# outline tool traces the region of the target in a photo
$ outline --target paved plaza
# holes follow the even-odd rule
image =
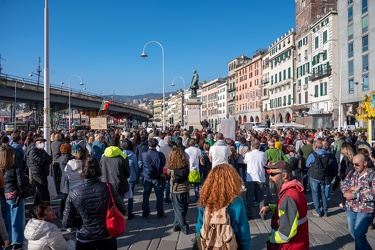
[[[195,226],[197,215],[197,207],[195,202],[191,202],[194,200],[194,192],[191,188],[189,209],[187,216],[187,221],[190,226],[190,231],[187,236],[181,232],[173,232],[173,213],[171,204],[165,204],[164,206],[166,217],[162,219],[157,219],[156,210],[155,196],[152,192],[150,199],[151,214],[147,220],[141,217],[142,212],[141,208],[142,202],[142,187],[139,183],[135,189],[134,205],[135,219],[127,221],[126,231],[122,236],[118,237],[118,249],[151,250],[188,249],[192,249],[194,243],[195,233]],[[328,201],[329,207],[329,217],[316,217],[311,214],[312,204],[311,194],[307,192],[309,215],[310,249],[317,250],[338,250],[336,249],[350,250],[354,250],[354,242],[347,229],[346,214],[338,205],[340,201],[341,194],[338,189],[335,196],[331,196]],[[251,234],[251,249],[256,250],[266,249],[265,243],[270,231],[270,220],[271,214],[267,214],[263,220],[259,218],[249,221]],[[371,246],[375,249],[375,230],[370,230],[367,235],[368,240]],[[58,205],[60,201],[55,199],[51,205]],[[26,203],[33,202],[29,198]],[[69,234],[74,237],[74,232]],[[62,232],[65,234],[69,232]]]

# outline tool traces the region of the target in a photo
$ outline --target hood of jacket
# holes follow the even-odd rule
[[[67,164],[68,165],[72,167],[70,168],[74,171],[82,170],[82,164],[83,164],[82,160],[81,160],[71,159],[73,160],[69,160]]]
[[[26,229],[24,233],[25,238],[29,240],[33,240],[35,241],[40,239],[46,236],[51,230],[51,226],[53,226],[54,225],[48,222],[43,220],[33,219],[31,219],[26,226]]]
[[[302,183],[301,183],[298,181],[294,179],[292,180],[287,182],[283,184],[279,193],[279,196],[284,193],[287,189],[291,188],[295,188],[298,192],[302,192],[304,191],[304,187],[303,187]]]
[[[113,158],[118,156],[122,156],[125,160],[126,158],[126,156],[119,147],[115,146],[110,146],[106,148],[104,152],[103,156],[105,156],[109,158]]]

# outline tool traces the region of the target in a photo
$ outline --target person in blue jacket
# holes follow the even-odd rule
[[[214,212],[224,207],[228,206],[227,211],[230,217],[230,221],[238,244],[238,249],[250,249],[250,228],[249,226],[244,203],[241,197],[242,180],[235,168],[228,164],[220,164],[211,170],[204,183],[200,191],[199,200],[198,217],[196,225],[196,230],[198,237],[200,237],[201,229],[204,223],[203,218],[204,210],[207,209],[210,211]]]

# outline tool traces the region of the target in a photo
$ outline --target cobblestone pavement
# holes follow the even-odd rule
[[[151,212],[149,218],[145,219],[141,217],[142,193],[142,187],[139,183],[135,188],[134,209],[136,217],[132,220],[128,221],[126,231],[122,236],[118,237],[118,249],[151,250],[188,249],[192,249],[195,237],[195,226],[197,215],[197,209],[195,201],[190,203],[187,218],[188,223],[190,226],[190,232],[187,236],[181,232],[173,232],[172,224],[173,222],[173,213],[171,204],[164,204],[165,214],[165,218],[161,219],[157,218],[156,211],[155,195],[152,193],[150,199],[150,204]],[[312,204],[311,194],[307,192],[310,241],[310,249],[317,250],[341,249],[346,250],[350,250],[354,249],[354,245],[353,240],[349,233],[347,228],[346,213],[338,206],[340,201],[341,193],[337,190],[335,196],[331,196],[328,201],[329,209],[329,216],[319,218],[312,215],[311,213],[313,205]],[[249,221],[251,234],[251,249],[256,250],[266,249],[265,243],[270,232],[270,220],[271,214],[267,214],[264,219],[258,218]],[[371,246],[375,249],[375,230],[369,230],[367,237]],[[190,201],[194,201],[194,192],[191,188]],[[55,200],[51,204],[58,206],[61,201]],[[74,238],[74,232],[69,233],[65,231],[64,234],[69,234]],[[57,226],[61,227],[61,222],[59,221]],[[31,198],[26,203],[32,203]]]

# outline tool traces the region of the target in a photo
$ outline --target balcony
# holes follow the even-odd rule
[[[264,95],[266,96],[262,96],[261,99],[262,101],[267,100],[269,99],[269,95]]]
[[[309,76],[309,80],[312,81],[314,81],[320,79],[324,77],[332,75],[331,74],[331,68],[327,68],[329,69],[324,69],[320,71],[316,72],[314,72]]]
[[[265,78],[263,79],[262,80],[262,84],[264,85],[268,83],[269,83],[269,78]]]

